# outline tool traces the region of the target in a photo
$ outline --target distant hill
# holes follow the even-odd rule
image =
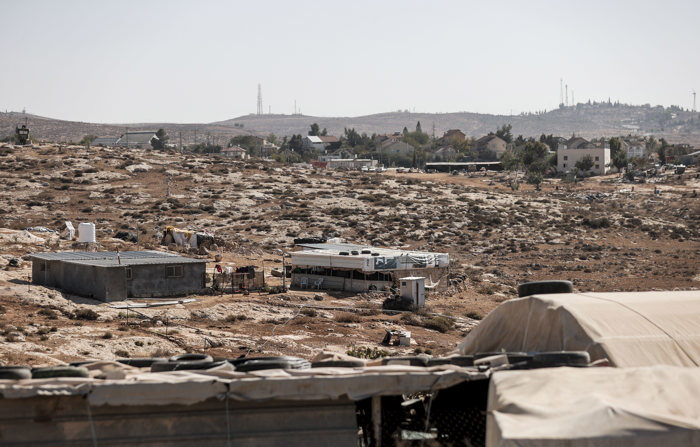
[[[273,133],[277,135],[306,134],[311,123],[316,123],[333,135],[341,135],[346,127],[370,134],[400,131],[405,127],[412,131],[419,120],[424,132],[431,133],[434,123],[436,136],[441,136],[447,129],[459,129],[471,136],[480,137],[504,124],[511,124],[513,135],[538,136],[543,133],[564,136],[577,135],[589,138],[601,136],[612,136],[632,134],[653,134],[673,142],[700,143],[700,114],[673,108],[619,105],[598,103],[594,104],[579,104],[573,107],[565,107],[544,113],[509,116],[461,112],[441,114],[394,112],[355,117],[322,117],[291,115],[248,115],[216,123],[220,125],[242,124],[245,129],[261,133]]]
[[[40,141],[63,142],[79,142],[85,135],[106,136],[119,136],[128,131],[165,129],[170,138],[170,143],[178,144],[180,132],[182,136],[183,145],[194,144],[196,135],[197,142],[209,141],[216,144],[225,144],[231,138],[237,135],[250,134],[250,132],[231,125],[207,124],[142,123],[120,124],[106,124],[66,121],[27,114],[26,118],[33,138]],[[7,135],[14,135],[15,125],[24,123],[25,114],[14,112],[4,113],[0,112],[0,138]]]
[[[671,108],[601,103],[587,104],[581,103],[571,107],[564,107],[541,114],[526,114],[511,116],[461,112],[440,114],[400,112],[383,113],[356,117],[321,117],[297,115],[247,115],[219,122],[204,124],[142,123],[128,124],[100,124],[57,120],[33,115],[27,116],[32,136],[39,140],[62,142],[78,141],[88,134],[99,136],[119,136],[127,130],[153,130],[164,128],[174,144],[182,132],[183,144],[195,143],[195,131],[198,143],[208,139],[221,145],[235,135],[252,134],[264,136],[272,133],[278,136],[297,134],[307,135],[310,124],[316,122],[322,128],[326,128],[330,134],[340,136],[346,127],[362,132],[383,134],[401,130],[405,127],[414,131],[416,123],[420,120],[423,131],[431,133],[434,123],[436,136],[441,136],[447,129],[460,129],[470,136],[479,137],[505,124],[512,124],[514,135],[538,136],[544,133],[568,137],[574,133],[587,138],[633,134],[642,135],[652,134],[659,138],[664,137],[670,142],[700,145],[700,114],[682,110],[676,107]],[[0,136],[13,134],[15,125],[24,121],[24,115],[16,112],[0,113]]]

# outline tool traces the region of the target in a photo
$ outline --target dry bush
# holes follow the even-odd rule
[[[362,319],[357,315],[353,313],[349,312],[343,312],[338,314],[335,318],[337,322],[344,323],[358,323],[362,321]]]

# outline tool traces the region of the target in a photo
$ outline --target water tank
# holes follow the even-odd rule
[[[78,242],[89,243],[95,243],[96,239],[95,224],[93,223],[80,223],[78,227]]]

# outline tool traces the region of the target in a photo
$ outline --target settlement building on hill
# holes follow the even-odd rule
[[[291,265],[292,285],[302,288],[314,288],[340,290],[356,292],[395,286],[399,278],[414,276],[428,277],[427,287],[435,287],[447,285],[441,278],[446,275],[449,262],[449,255],[445,253],[436,253],[382,248],[344,243],[322,243],[320,244],[298,244],[303,250],[291,253]]]
[[[146,149],[152,148],[151,141],[153,138],[157,138],[155,131],[133,131],[131,132],[127,132],[119,138],[116,143],[117,146]]]
[[[35,284],[58,288],[68,293],[98,299],[104,301],[117,301],[132,297],[160,297],[175,296],[201,292],[205,285],[206,261],[163,252],[151,251],[137,251],[135,252],[71,252],[37,253],[31,255],[32,263],[32,282]]]
[[[221,155],[227,158],[231,159],[240,160],[244,160],[248,158],[248,154],[247,154],[246,150],[238,146],[232,146],[234,147],[225,148],[221,150]]]
[[[314,149],[322,151],[332,146],[337,146],[339,142],[338,138],[334,136],[305,136],[302,141],[302,146],[306,149]]]
[[[492,158],[499,159],[504,152],[506,151],[507,147],[507,142],[499,137],[495,135],[487,135],[480,138],[475,142],[475,148],[485,156],[489,154],[486,153],[491,153]]]
[[[564,173],[577,172],[576,163],[589,155],[593,162],[592,168],[585,172],[589,174],[602,175],[607,174],[610,170],[610,150],[607,144],[601,146],[593,144],[582,138],[578,137],[574,137],[565,144],[560,144],[557,150],[557,170]]]

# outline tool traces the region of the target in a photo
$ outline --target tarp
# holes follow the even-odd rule
[[[226,396],[236,400],[254,401],[274,399],[286,400],[311,400],[334,399],[346,396],[355,401],[377,395],[398,395],[446,388],[468,380],[488,379],[488,373],[447,365],[425,368],[397,365],[357,368],[315,368],[304,370],[266,370],[251,372],[235,372],[229,364],[206,371],[181,371],[162,373],[152,373],[113,362],[100,362],[91,371],[91,378],[32,379],[16,381],[0,380],[0,395],[8,400],[44,396],[86,395],[91,405],[157,405],[180,404],[189,405],[212,398],[222,399]],[[96,378],[105,376],[111,378],[107,380]]]
[[[606,358],[615,366],[646,366],[659,365],[700,366],[700,291],[675,291],[670,292],[586,293],[541,295],[511,300],[503,303],[486,317],[466,338],[457,349],[460,354],[500,351],[544,351],[575,350],[588,351],[593,361]]]
[[[700,446],[700,369],[662,366],[635,368],[554,368],[526,371],[502,371],[493,373],[489,391],[487,422],[487,447],[565,446],[570,447],[669,446]]]

